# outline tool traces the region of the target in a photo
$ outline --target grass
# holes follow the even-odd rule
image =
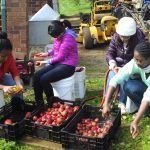
[[[87,2],[87,0],[59,0],[59,9],[61,16],[70,16],[79,15],[80,12],[89,13],[90,13],[90,2]]]

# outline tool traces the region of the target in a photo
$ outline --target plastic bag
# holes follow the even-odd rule
[[[137,111],[138,108],[132,100],[128,97],[127,96],[126,107],[126,112],[129,113],[135,113],[133,112]]]
[[[0,90],[0,108],[4,106],[5,104],[4,98],[4,94],[2,90]]]

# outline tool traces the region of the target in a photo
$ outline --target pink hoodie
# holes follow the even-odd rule
[[[78,63],[78,58],[77,43],[75,39],[76,38],[76,34],[71,30],[70,29],[66,29],[65,34],[60,38],[56,38],[54,42],[53,47],[51,52],[49,52],[49,55],[53,56],[52,57],[49,61],[50,64],[64,64],[74,66],[76,67]]]

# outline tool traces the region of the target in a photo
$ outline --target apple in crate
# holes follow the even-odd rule
[[[26,112],[25,117],[26,118],[30,118],[31,116],[31,112]]]
[[[5,125],[12,125],[13,123],[14,122],[10,119],[6,119],[4,122]]]

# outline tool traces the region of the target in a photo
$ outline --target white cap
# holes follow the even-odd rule
[[[119,35],[124,36],[131,36],[135,34],[136,32],[136,23],[134,19],[130,17],[124,17],[120,19],[117,26],[116,31]]]

